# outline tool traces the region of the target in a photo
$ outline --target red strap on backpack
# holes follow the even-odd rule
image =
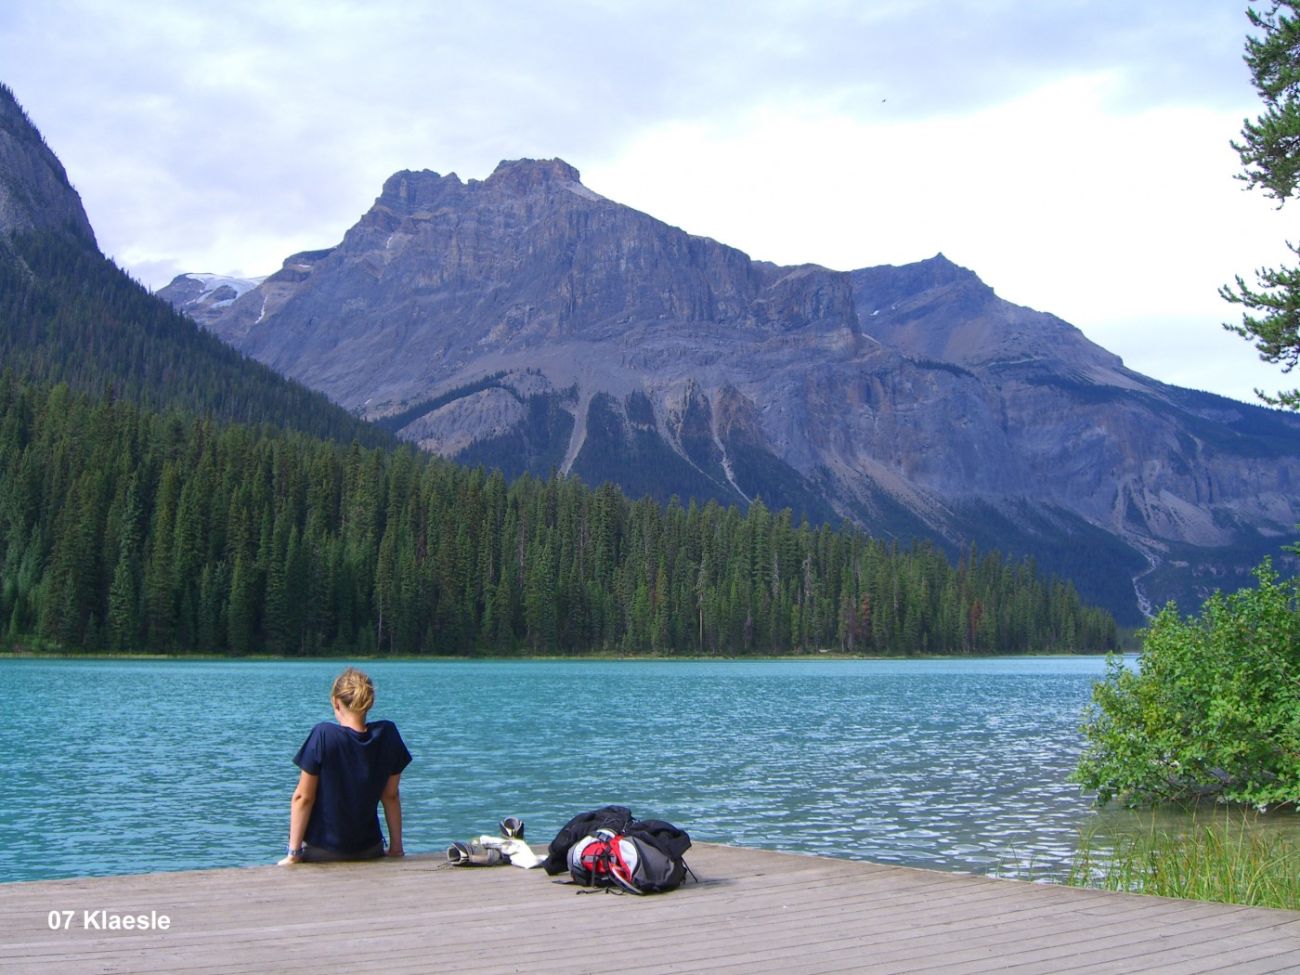
[[[601,830],[578,852],[577,863],[581,865],[582,875],[574,873],[574,877],[586,886],[597,887],[615,887],[636,894],[646,893],[636,885],[633,875],[634,868],[625,859],[622,846],[625,837],[610,831]]]
[[[609,871],[612,878],[619,886],[631,893],[640,894],[645,893],[635,885],[632,870],[624,858],[622,850],[622,841],[624,837],[620,836],[613,837],[610,841],[610,856]]]
[[[610,874],[611,846],[611,841],[598,835],[581,850],[579,860],[586,869],[589,876],[591,886],[598,886],[601,878]]]

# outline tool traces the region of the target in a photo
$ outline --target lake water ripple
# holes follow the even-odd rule
[[[504,815],[523,816],[532,841],[544,843],[573,814],[613,801],[677,823],[699,840],[982,873],[1053,872],[1068,863],[1081,826],[1093,815],[1088,801],[1067,779],[1081,747],[1079,716],[1104,665],[1096,657],[968,660],[756,662],[375,662],[364,665],[379,685],[375,716],[395,719],[415,758],[402,781],[407,850],[440,851],[452,841],[494,829]],[[115,662],[12,660],[0,662],[10,695],[0,726],[8,745],[0,764],[6,786],[0,806],[0,881],[274,862],[286,841],[289,798],[298,773],[290,760],[314,721],[331,720],[328,685],[342,665],[334,662]]]

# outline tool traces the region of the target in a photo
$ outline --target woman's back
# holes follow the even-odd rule
[[[366,721],[374,699],[373,682],[359,670],[349,667],[335,681],[330,696],[338,723],[322,722],[315,725],[293,759],[302,772],[291,805],[290,838],[284,864],[309,860],[356,859],[384,856],[385,848],[376,807],[382,804],[389,832],[388,855],[402,856],[399,777],[412,759],[393,721]]]

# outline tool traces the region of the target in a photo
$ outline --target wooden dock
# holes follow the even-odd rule
[[[513,868],[449,868],[439,855],[368,864],[249,868],[120,877],[0,884],[0,973],[303,973],[547,973],[616,972],[625,975],[672,973],[1015,973],[1300,973],[1300,912],[1246,908],[1082,890],[872,864],[696,844],[688,860],[702,882],[651,898],[588,892],[541,873]],[[125,917],[143,916],[149,930],[97,930]]]

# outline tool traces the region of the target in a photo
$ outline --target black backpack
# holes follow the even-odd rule
[[[683,857],[692,844],[689,835],[683,830],[662,820],[636,820],[625,806],[608,806],[575,817],[560,831],[550,845],[544,867],[551,876],[568,870],[573,880],[584,887],[607,888],[639,894],[666,892],[677,888],[691,872]]]
[[[633,819],[630,809],[622,806],[610,805],[573,817],[556,835],[549,845],[547,857],[543,863],[543,868],[548,875],[555,876],[568,870],[568,852],[573,845],[585,836],[592,835],[603,829],[621,833]]]

